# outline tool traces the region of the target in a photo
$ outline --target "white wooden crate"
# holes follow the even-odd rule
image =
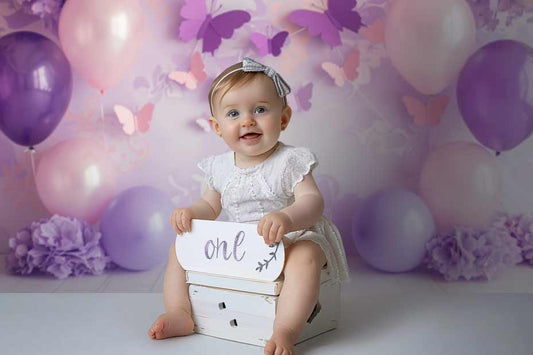
[[[273,295],[257,293],[255,288],[251,287],[250,291],[238,291],[234,289],[218,288],[202,285],[190,284],[189,291],[195,325],[195,332],[208,335],[256,345],[264,346],[272,334],[274,321],[278,299],[278,295]],[[320,289],[319,302],[321,309],[312,320],[311,323],[307,323],[298,341],[300,342],[327,331],[336,328],[340,313],[340,285],[332,280],[328,279],[321,283]],[[252,282],[246,281],[238,285],[237,289],[244,290]],[[223,279],[223,277],[211,275],[215,278]],[[230,281],[239,284],[238,280]],[[324,271],[324,278],[328,277]],[[223,284],[226,280],[220,280]],[[272,289],[277,288],[273,284]]]
[[[200,221],[194,220],[192,228],[194,232],[176,238],[176,252],[179,260],[187,271],[187,278],[195,328],[195,332],[207,335],[260,346],[264,346],[272,334],[278,299],[283,283],[282,267],[284,263],[284,253],[280,253],[270,265],[268,272],[260,273],[255,276],[257,257],[273,250],[263,243],[263,239],[254,232],[255,228],[248,225],[224,222]],[[336,328],[340,313],[340,284],[332,280],[327,272],[322,271],[318,306],[303,330],[298,343],[327,331]],[[243,257],[238,264],[226,258],[203,260],[202,255],[207,255],[206,241],[217,239],[217,246],[222,241],[232,242],[232,238],[243,230],[246,230],[246,237],[239,241],[240,253]],[[230,275],[212,273],[218,270],[229,270]],[[230,261],[234,263],[231,268],[227,266]],[[193,234],[200,231],[201,235]]]

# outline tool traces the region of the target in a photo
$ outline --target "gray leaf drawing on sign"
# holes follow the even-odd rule
[[[259,271],[260,273],[263,269],[264,267],[265,271],[267,269],[270,262],[277,259],[276,258],[277,252],[279,247],[279,243],[274,244],[276,245],[272,245],[268,246],[271,248],[275,248],[276,249],[268,254],[271,256],[270,259],[263,259],[263,263],[259,262],[258,261],[258,266],[255,270]]]

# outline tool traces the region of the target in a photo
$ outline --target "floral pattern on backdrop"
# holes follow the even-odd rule
[[[349,254],[356,253],[352,243],[350,218],[355,216],[360,200],[385,187],[402,187],[417,191],[420,170],[430,151],[448,142],[463,140],[477,142],[461,118],[454,90],[456,78],[443,90],[434,96],[422,95],[400,75],[391,62],[385,46],[385,23],[389,0],[359,0],[352,12],[359,15],[363,26],[357,30],[346,28],[339,32],[341,44],[333,44],[310,34],[310,28],[291,21],[290,12],[302,9],[320,12],[327,8],[327,1],[311,0],[294,1],[262,0],[206,2],[206,11],[217,14],[241,10],[251,17],[235,29],[230,39],[223,38],[215,49],[203,50],[203,42],[181,32],[181,25],[189,20],[179,13],[192,0],[142,0],[146,30],[144,42],[135,64],[119,83],[102,94],[73,70],[73,95],[63,120],[48,139],[36,147],[35,157],[38,163],[41,152],[65,139],[80,136],[94,139],[103,145],[119,168],[121,190],[138,184],[155,186],[168,194],[176,206],[190,203],[201,191],[201,175],[195,164],[204,156],[224,152],[227,146],[210,130],[208,123],[209,110],[206,96],[211,82],[220,71],[246,56],[257,57],[266,64],[279,69],[294,90],[289,99],[295,112],[289,128],[281,136],[286,144],[307,146],[317,154],[320,162],[316,176],[326,202],[326,213],[340,227]],[[7,237],[32,221],[49,216],[40,202],[33,184],[29,153],[2,136],[0,140],[0,226]],[[524,0],[468,0],[477,27],[475,49],[500,38],[511,38],[533,46],[533,7]],[[533,141],[530,137],[515,149],[504,152],[498,157],[504,171],[503,191],[499,209],[511,213],[529,213],[533,208],[533,195],[529,181],[533,168]],[[38,31],[57,43],[57,21],[63,0],[1,0],[0,34],[4,34],[23,29]],[[282,31],[288,31],[286,38],[274,54],[250,39],[252,33],[260,41],[266,41]],[[7,238],[2,238],[0,251],[7,252]]]

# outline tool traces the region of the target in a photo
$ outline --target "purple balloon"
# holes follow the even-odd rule
[[[165,260],[170,248],[174,241],[176,234],[170,225],[169,218],[174,208],[169,197],[158,189],[148,186],[136,186],[128,189],[119,194],[108,206],[104,212],[100,223],[101,239],[103,247],[115,263],[124,268],[134,270],[147,270],[159,264]]]
[[[402,272],[412,270],[420,264],[425,255],[425,243],[435,234],[435,225],[429,209],[415,193],[403,189],[396,188],[379,191],[366,199],[359,208],[357,218],[354,223],[354,230],[353,234],[355,246],[359,254],[368,264],[382,271],[395,272]]]
[[[72,87],[72,76],[70,66],[65,56],[59,47],[52,41],[37,33],[23,31],[9,34],[0,38],[0,128],[5,135],[17,144],[25,146],[33,146],[45,140],[56,128],[63,116],[71,99]]]
[[[523,43],[512,40],[498,40],[483,46],[470,57],[460,73],[456,91],[459,108],[467,126],[480,143],[489,148],[499,151],[509,150],[515,147],[528,137],[533,130],[533,49]]]

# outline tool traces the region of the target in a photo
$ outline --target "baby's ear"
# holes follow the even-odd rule
[[[217,121],[213,116],[209,117],[209,121],[214,131],[217,135],[221,136],[221,132],[220,127]]]
[[[291,107],[287,105],[288,106],[285,106],[282,112],[281,119],[281,130],[285,130],[287,127],[290,121],[292,115],[292,111]]]

